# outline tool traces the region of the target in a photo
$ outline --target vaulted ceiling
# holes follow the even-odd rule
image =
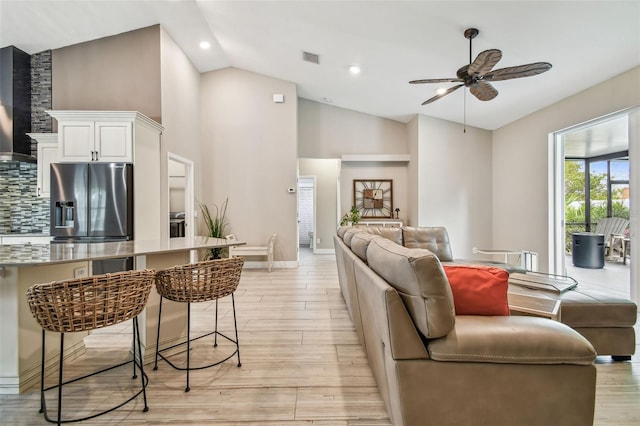
[[[156,24],[163,25],[201,73],[232,66],[297,83],[299,97],[405,122],[418,113],[492,130],[640,65],[640,1],[366,1],[222,1],[214,0],[84,1],[1,0],[0,5],[0,46],[14,45],[30,54],[116,34]],[[473,58],[482,50],[493,48],[501,49],[504,55],[496,68],[545,61],[554,65],[550,71],[537,76],[493,83],[500,94],[492,101],[481,102],[464,90],[459,90],[429,105],[421,106],[422,101],[433,96],[438,84],[409,85],[408,80],[454,77],[457,69],[469,62],[469,42],[462,34],[468,27],[477,27],[481,32],[473,41]],[[319,64],[302,61],[304,51],[319,55]],[[351,64],[362,68],[359,75],[349,74]],[[200,50],[199,43],[204,40],[211,42],[209,50]]]

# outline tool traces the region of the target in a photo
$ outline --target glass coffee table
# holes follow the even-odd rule
[[[508,301],[510,310],[516,312],[528,315],[549,318],[553,320],[560,321],[560,311],[561,301],[555,299],[536,296],[526,293],[526,291],[516,285],[510,285],[508,292]]]

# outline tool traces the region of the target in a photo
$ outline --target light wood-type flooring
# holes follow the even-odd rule
[[[149,412],[142,413],[143,403],[141,397],[110,414],[82,423],[139,425],[174,424],[261,425],[378,426],[390,423],[364,353],[359,343],[338,285],[335,258],[331,255],[314,255],[302,249],[299,269],[266,271],[244,270],[236,298],[242,367],[238,368],[235,356],[218,367],[191,372],[191,392],[184,393],[185,374],[160,361],[157,372],[145,365],[150,381],[148,392]],[[631,362],[612,363],[608,357],[599,357],[596,362],[598,373],[595,425],[640,425],[640,355],[635,355]],[[75,414],[86,414],[87,407],[106,406],[127,390],[131,372],[130,368],[115,370],[99,381],[91,381],[90,387],[71,385],[65,393],[64,409]],[[86,339],[87,353],[64,368],[70,374],[87,371],[107,360],[127,357],[130,344],[130,323],[124,323],[93,334]],[[0,425],[28,425],[47,424],[39,412],[39,391],[35,387],[20,395],[0,395]],[[214,306],[213,302],[193,304],[194,319],[193,335],[204,332],[210,324]],[[192,363],[203,358],[210,360],[232,347],[227,343],[221,344],[213,355],[204,345],[211,342],[203,338],[192,352]],[[230,299],[220,303],[221,330],[233,334]],[[55,410],[55,391],[48,396],[49,408]],[[47,380],[53,383],[56,374],[53,370]]]

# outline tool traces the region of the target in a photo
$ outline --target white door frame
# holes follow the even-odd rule
[[[195,211],[194,207],[195,203],[194,188],[194,165],[193,161],[170,152],[168,152],[168,162],[173,161],[183,164],[185,167],[185,214],[185,238],[193,238],[195,235]],[[170,203],[168,196],[167,203]],[[169,175],[166,179],[170,179]],[[168,182],[168,187],[171,185]],[[166,209],[169,210],[169,205]]]
[[[638,128],[640,121],[640,107],[635,107],[603,116],[550,134],[549,141],[549,273],[566,274],[564,250],[565,239],[564,241],[565,227],[564,216],[565,212],[564,203],[564,149],[563,138],[564,134],[582,127],[586,127],[624,115],[629,116],[629,143],[630,191],[631,247],[638,247],[640,242],[640,201],[640,132]],[[638,276],[638,262],[640,258],[640,250],[631,250],[630,267],[630,291],[631,299],[636,303],[640,302],[640,280]]]
[[[311,180],[312,182],[313,213],[312,214],[312,230],[313,236],[311,245],[313,253],[316,253],[317,227],[316,228],[317,206],[317,193],[316,188],[317,184],[317,180],[315,175],[303,175],[298,177],[298,186],[297,190],[298,194],[298,216],[298,247],[299,245],[299,234],[300,212],[300,204],[299,206],[300,198],[299,194],[300,192],[300,184],[302,180]]]

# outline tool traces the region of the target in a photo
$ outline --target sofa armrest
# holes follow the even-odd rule
[[[455,327],[447,336],[429,341],[428,348],[431,358],[438,361],[478,362],[522,364],[574,364],[587,365],[593,363],[596,353],[591,344],[578,333],[562,323],[543,318],[516,316],[457,316]]]

